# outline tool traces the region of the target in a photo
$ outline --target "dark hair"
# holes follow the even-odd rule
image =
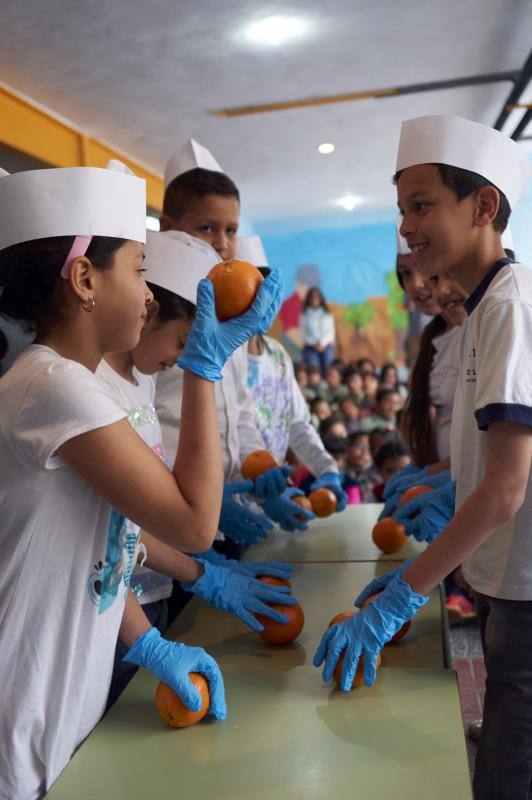
[[[378,403],[382,400],[389,396],[393,394],[398,394],[397,389],[393,388],[383,387],[378,389],[375,402]]]
[[[375,363],[372,358],[367,357],[363,357],[363,358],[358,359],[356,363],[359,371],[362,372],[362,368],[364,363],[368,363],[371,364],[371,371],[375,373],[376,367]]]
[[[310,407],[312,411],[313,410],[316,404],[320,402],[324,402],[330,405],[326,399],[326,398],[320,396],[316,396],[310,403]]]
[[[399,254],[397,254],[396,259],[396,267],[395,265],[397,281],[402,290],[405,291],[404,283],[402,274],[399,270],[399,260],[402,256]]]
[[[442,315],[436,315],[428,324],[422,333],[418,355],[412,371],[410,391],[402,413],[401,428],[407,442],[415,464],[419,467],[423,467],[438,460],[434,424],[430,396],[429,380],[435,349],[432,340],[446,331],[446,323]]]
[[[158,322],[162,325],[170,321],[177,319],[184,319],[188,321],[193,321],[195,317],[196,307],[193,303],[166,289],[155,284],[147,282],[148,287],[152,293],[158,307],[157,312]]]
[[[477,173],[461,168],[445,164],[436,163],[442,182],[454,193],[459,201],[464,199],[480,189],[487,187],[495,188],[499,195],[499,207],[496,216],[492,222],[493,228],[501,234],[506,229],[511,212],[511,208],[505,194],[493,183]],[[394,175],[394,184],[398,181],[402,173],[402,169]]]
[[[308,289],[303,305],[303,313],[310,307],[310,299],[313,293],[317,292],[319,296],[320,300],[320,307],[329,314],[329,309],[323,295],[321,291],[318,287],[314,286]]]
[[[169,184],[165,191],[163,203],[163,214],[177,221],[186,213],[190,206],[191,200],[206,197],[210,195],[215,195],[219,197],[234,197],[240,204],[240,196],[237,186],[228,176],[221,172],[197,167],[179,175]]]
[[[339,423],[345,426],[344,420],[337,414],[333,414],[321,422],[319,428],[319,434],[322,439],[328,432],[332,426]]]
[[[323,444],[327,452],[334,456],[335,455],[346,455],[348,450],[348,444],[347,439],[336,435],[328,433],[322,437]]]
[[[369,433],[365,431],[356,431],[349,434],[348,439],[348,445],[350,446],[355,445],[360,438],[365,437],[369,440]]]
[[[4,357],[8,350],[8,341],[7,337],[4,332],[0,328],[0,362]],[[0,375],[1,373],[1,367],[0,369]]]
[[[391,369],[393,369],[395,373],[396,378],[398,378],[398,369],[396,364],[392,362],[387,362],[382,365],[380,372],[380,378],[382,382],[385,372]]]
[[[383,465],[384,461],[390,458],[396,458],[409,455],[408,450],[404,443],[397,439],[385,443],[379,450],[374,459],[375,464],[379,469]]]
[[[50,237],[17,244],[0,251],[0,316],[20,324],[26,333],[41,335],[58,316],[56,294],[62,266],[68,255],[74,241],[74,236]],[[119,238],[94,236],[85,255],[97,269],[108,270],[113,266],[114,253],[125,244],[126,240]]]

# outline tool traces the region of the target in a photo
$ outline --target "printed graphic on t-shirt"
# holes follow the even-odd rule
[[[476,369],[476,347],[472,346],[468,351],[466,355],[466,362],[465,369],[466,373],[465,377],[466,383],[476,383],[477,374]]]
[[[135,563],[136,548],[140,532],[139,526],[131,522],[122,514],[113,508],[110,518],[106,553],[105,560],[94,565],[94,570],[89,577],[88,584],[89,597],[94,604],[98,606],[98,613],[102,614],[114,604],[120,590],[126,593]]]
[[[128,420],[131,426],[136,429],[145,425],[158,425],[158,420],[155,408],[153,404],[145,404],[143,405],[138,405],[133,407],[128,410]]]
[[[283,351],[275,349],[269,356],[267,361],[263,359],[250,358],[248,362],[248,379],[247,384],[255,403],[257,418],[257,427],[263,438],[267,449],[273,452],[282,452],[285,448],[287,438],[291,423],[291,399],[287,371],[286,356]]]

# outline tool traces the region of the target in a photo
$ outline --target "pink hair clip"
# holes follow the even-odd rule
[[[70,264],[75,258],[85,255],[90,245],[93,236],[82,235],[75,236],[74,241],[62,267],[60,275],[64,279],[69,280],[69,270]]]

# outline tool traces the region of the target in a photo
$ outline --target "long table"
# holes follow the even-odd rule
[[[333,615],[351,607],[355,596],[371,578],[394,566],[376,559],[335,563],[331,560],[296,564],[292,585],[306,616],[305,628],[297,641],[285,648],[268,648],[259,637],[231,615],[219,613],[195,597],[169,630],[168,636],[191,645],[203,645],[219,663],[225,680],[228,716],[224,723],[207,720],[188,730],[169,730],[156,713],[154,701],[156,678],[141,669],[119,700],[77,753],[48,795],[53,800],[108,800],[182,797],[188,800],[290,800],[369,797],[381,800],[471,799],[471,792],[455,672],[444,668],[445,650],[440,619],[441,605],[438,591],[414,620],[407,636],[400,642],[385,649],[375,685],[346,694],[323,680],[311,662],[322,632]],[[347,513],[342,521],[347,528],[354,520]],[[321,536],[320,528],[326,521],[314,523],[314,532]],[[354,534],[362,539],[361,523]]]

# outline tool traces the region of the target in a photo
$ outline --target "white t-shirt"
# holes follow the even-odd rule
[[[498,262],[465,303],[470,315],[465,323],[461,351],[460,375],[454,403],[451,443],[451,460],[453,475],[457,481],[456,508],[460,507],[481,482],[485,465],[486,432],[490,423],[498,421],[516,422],[532,427],[532,359],[530,353],[532,342],[532,270],[521,264],[502,265]],[[463,570],[466,579],[476,591],[494,597],[513,600],[532,601],[532,478],[529,477],[524,504],[511,520],[498,528],[464,563]]]
[[[316,478],[327,472],[338,472],[337,464],[325,449],[321,440],[311,423],[310,413],[294,375],[293,365],[289,355],[280,343],[269,337],[265,337],[266,347],[261,355],[253,355],[248,352],[248,388],[255,402],[257,425],[266,447],[280,463],[284,462],[288,446]]]
[[[335,341],[335,326],[333,316],[322,308],[313,309],[309,307],[301,314],[301,332],[303,344],[309,346],[314,346],[320,343],[323,345],[332,345]]]
[[[225,482],[241,481],[240,467],[243,459],[248,453],[258,449],[264,449],[264,442],[257,428],[254,403],[247,389],[247,355],[245,347],[240,347],[227,362],[222,371],[223,379],[215,384],[215,399],[222,446],[224,477]],[[155,404],[161,427],[165,456],[169,467],[173,466],[178,445],[183,385],[183,372],[178,366],[157,374]]]
[[[1,800],[29,800],[43,795],[65,766],[74,751],[100,719],[105,707],[112,673],[115,648],[138,538],[138,527],[132,528],[79,474],[56,455],[57,448],[75,436],[115,423],[126,416],[89,370],[75,361],[62,358],[49,347],[30,345],[0,380],[0,551],[3,559],[0,574],[0,793]]]
[[[429,380],[430,400],[436,408],[436,443],[438,458],[442,460],[449,457],[450,453],[451,424],[454,398],[458,381],[460,356],[460,347],[463,331],[463,326],[455,326],[441,335],[433,339],[432,343],[436,351],[432,362]]]
[[[96,376],[122,409],[126,410],[129,423],[160,458],[164,461],[164,454],[161,431],[154,405],[155,389],[155,381],[152,376],[142,374],[133,366],[132,375],[136,385],[121,376],[103,359],[96,372]],[[168,598],[172,592],[173,583],[170,577],[140,565],[136,565],[129,585],[142,605]]]

